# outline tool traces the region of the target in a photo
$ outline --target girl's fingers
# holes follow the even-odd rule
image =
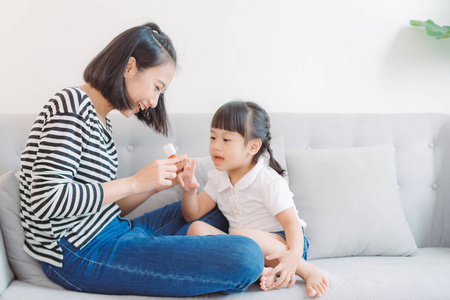
[[[289,288],[293,286],[295,284],[296,280],[295,274],[291,275],[291,277],[290,282],[287,287]]]
[[[177,180],[181,187],[184,187],[185,185],[184,180],[183,182],[182,176],[177,176]]]
[[[285,276],[285,278],[282,283],[278,286],[280,288],[288,286],[289,283],[291,279],[291,278],[290,274],[289,276]]]
[[[280,288],[284,285],[282,285],[285,280],[286,280],[286,276],[285,272],[282,272],[277,280],[273,283],[273,287],[279,288],[280,286]]]
[[[190,162],[190,158],[187,158],[185,161],[185,166],[187,166],[187,170],[191,171],[192,166],[191,166]]]
[[[276,267],[272,269],[267,273],[267,277],[270,277],[277,274],[281,269],[281,267],[282,266],[278,265]]]

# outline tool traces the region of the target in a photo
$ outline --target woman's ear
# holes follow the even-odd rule
[[[124,78],[128,78],[133,76],[137,73],[137,69],[136,60],[134,57],[130,57],[126,68],[124,74]]]
[[[249,142],[249,154],[254,155],[256,155],[260,149],[262,145],[262,143],[261,139],[254,139],[250,141]]]

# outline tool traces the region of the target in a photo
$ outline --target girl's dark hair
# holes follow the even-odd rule
[[[135,109],[136,105],[130,98],[126,89],[124,77],[124,73],[128,64],[130,57],[135,57],[138,72],[148,68],[162,65],[171,61],[176,65],[176,52],[169,37],[154,23],[149,23],[142,26],[134,27],[125,31],[116,37],[89,63],[84,72],[84,80],[101,93],[115,109],[122,110]],[[136,114],[137,118],[159,133],[161,133],[167,136],[169,131],[169,127],[164,100],[164,94],[160,94],[158,101],[158,105],[154,108],[150,108],[140,111]]]
[[[285,176],[285,171],[275,159],[270,144],[271,139],[270,128],[270,118],[266,111],[259,105],[253,102],[246,102],[238,100],[229,102],[221,106],[215,113],[211,122],[211,128],[215,128],[239,133],[240,135],[244,137],[246,143],[253,139],[261,139],[262,145],[257,154],[253,158],[253,162],[256,163],[261,155],[266,151],[269,153],[269,166],[273,168],[276,172],[282,176]]]

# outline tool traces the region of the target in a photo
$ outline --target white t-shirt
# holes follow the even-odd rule
[[[294,203],[293,196],[285,179],[269,166],[267,161],[261,156],[256,165],[233,186],[230,181],[227,171],[219,171],[215,169],[211,170],[208,174],[208,181],[203,190],[217,203],[218,207],[228,220],[230,226],[229,231],[242,228],[256,229],[267,232],[273,232],[282,231],[283,229],[276,215],[281,212],[289,208],[294,207],[297,214],[298,213]],[[306,223],[301,219],[299,219],[301,226],[306,228]]]

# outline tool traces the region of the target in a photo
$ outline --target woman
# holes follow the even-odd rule
[[[177,174],[186,155],[151,162],[130,178],[116,179],[118,161],[108,114],[115,108],[128,118],[134,114],[157,132],[168,135],[168,124],[164,103],[164,92],[171,83],[176,66],[176,53],[168,36],[153,22],[129,29],[118,36],[90,62],[84,73],[85,84],[60,91],[44,107],[33,126],[25,149],[21,158],[22,165],[20,182],[22,223],[25,235],[24,250],[41,263],[44,271],[49,278],[67,289],[94,293],[174,296],[189,296],[215,292],[234,293],[243,291],[260,276],[263,268],[263,255],[257,244],[247,238],[236,236],[187,237],[178,235],[186,233],[187,227],[181,214],[180,203],[170,205],[133,220],[122,218],[154,194],[177,184]],[[214,225],[227,228],[220,213],[216,210],[204,218]]]

